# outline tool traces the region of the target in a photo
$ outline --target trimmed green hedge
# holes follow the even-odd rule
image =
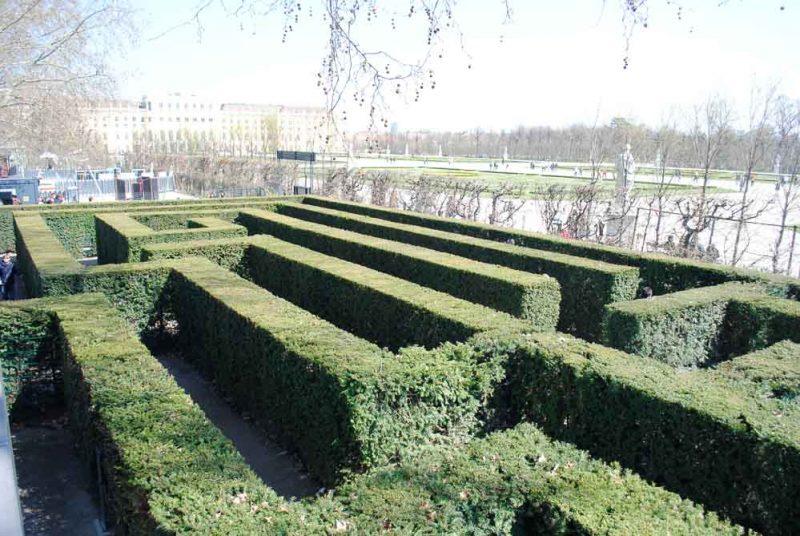
[[[179,326],[179,342],[183,351],[205,374],[210,375],[238,406],[260,419],[268,420],[277,433],[297,449],[308,468],[326,482],[337,481],[344,472],[382,464],[434,442],[466,440],[475,426],[478,397],[470,391],[473,362],[447,360],[435,353],[416,352],[395,356],[330,324],[199,257],[181,260],[173,275],[170,297]]]
[[[128,213],[132,218],[156,231],[172,230],[189,228],[189,220],[200,217],[213,217],[231,223],[235,221],[239,214],[239,208],[218,208],[211,210],[194,210],[190,211],[180,210],[133,213]]]
[[[474,441],[456,452],[448,450],[428,455],[400,466],[380,469],[338,489],[336,494],[352,516],[346,526],[359,534],[397,533],[402,534],[584,534],[588,535],[743,534],[743,528],[732,526],[686,500],[655,486],[624,470],[592,459],[585,453],[568,444],[551,441],[532,425],[522,424],[511,430],[495,433],[484,439]]]
[[[565,239],[551,235],[498,227],[484,224],[374,206],[306,195],[302,203],[380,218],[396,222],[427,227],[482,238],[504,242],[512,239],[518,245],[599,260],[611,263],[635,266],[640,269],[641,287],[650,286],[656,294],[661,294],[694,288],[715,285],[731,281],[763,282],[775,287],[775,291],[784,295],[789,291],[796,295],[800,294],[800,283],[798,279],[749,270],[733,268],[715,264],[657,254],[646,254],[623,248],[581,241]]]
[[[52,345],[52,324],[50,316],[40,311],[26,309],[19,306],[19,302],[3,302],[0,306],[0,368],[2,372],[2,380],[9,416],[13,421],[15,414],[15,408],[38,405],[41,394],[52,393],[52,371],[56,365],[53,358]]]
[[[531,425],[523,425],[456,448],[437,448],[396,467],[385,467],[350,480],[333,495],[299,503],[286,503],[259,480],[233,446],[137,340],[101,295],[88,294],[28,303],[41,313],[52,315],[59,336],[58,353],[63,364],[71,427],[76,433],[81,451],[102,482],[104,505],[116,532],[134,535],[159,534],[247,535],[260,534],[370,534],[389,530],[400,533],[451,533],[484,535],[520,531],[540,534],[742,534],[741,528],[728,525],[712,514],[617,467],[593,460],[570,445],[552,442]]]
[[[745,300],[766,295],[762,285],[738,283],[729,283],[721,285],[683,291],[651,298],[611,304],[607,305],[603,325],[603,344],[646,357],[651,357],[675,366],[698,366],[729,357],[733,353],[742,353],[730,341],[752,331],[754,325],[744,322],[732,322],[728,319],[729,303],[736,297]],[[772,298],[772,300],[790,302],[800,311],[800,304],[789,300]]]
[[[729,305],[726,322],[728,353],[732,355],[738,355],[762,349],[785,338],[800,343],[800,303],[793,300],[759,297],[745,300],[734,298]]]
[[[69,409],[70,423],[77,435],[81,450],[95,468],[95,451],[99,450],[106,512],[117,523],[116,530],[126,534],[242,534],[262,532],[268,513],[277,518],[290,516],[282,511],[284,502],[253,473],[231,443],[207,418],[117,316],[102,295],[83,295],[47,301],[47,308],[54,311],[62,343],[58,347],[64,363],[64,381]],[[251,508],[257,504],[262,511],[258,516]]]
[[[253,237],[247,260],[253,281],[264,288],[351,333],[394,351],[406,346],[415,345],[434,348],[445,342],[462,341],[479,332],[525,331],[529,325],[510,316],[389,275],[268,236]],[[544,330],[552,330],[552,326],[536,326]]]
[[[545,275],[538,275],[480,262],[437,251],[324,226],[262,210],[248,209],[242,211],[238,221],[252,233],[266,233],[303,246],[409,280],[422,285],[529,320],[532,325],[541,329],[554,328],[559,315],[560,287],[556,280]]]
[[[618,461],[643,477],[716,510],[749,527],[772,534],[797,534],[800,529],[800,517],[796,500],[800,491],[800,408],[753,396],[727,382],[716,381],[706,370],[682,372],[655,360],[636,359],[625,353],[559,334],[539,333],[501,339],[480,338],[476,342],[485,354],[508,355],[508,395],[503,399],[510,402],[513,420],[532,420],[552,437],[573,443],[599,457]]]
[[[157,210],[162,211],[168,208],[178,211],[219,211],[222,216],[229,217],[235,211],[235,207],[268,207],[274,200],[287,198],[262,197],[258,198],[201,199],[193,200],[90,203],[54,205],[32,205],[0,206],[0,243],[4,244],[3,249],[13,248],[15,242],[13,224],[13,215],[32,215],[37,214],[43,217],[67,251],[76,259],[86,256],[95,256],[96,252],[94,215],[98,213],[120,212],[132,214],[140,213],[147,214]],[[303,198],[289,196],[288,198],[298,200]]]
[[[592,340],[599,338],[601,334],[600,320],[604,304],[632,299],[635,295],[638,283],[638,270],[632,267],[612,265],[604,262],[541,251],[420,227],[389,222],[383,220],[316,207],[286,203],[278,203],[275,208],[279,213],[322,224],[447,252],[473,259],[534,273],[546,273],[559,281],[562,295],[558,330],[572,332]]]
[[[109,214],[97,214],[95,218],[97,232],[98,254],[98,264],[134,262],[141,260],[141,249],[145,244],[177,241],[246,236],[246,228],[213,218],[194,218],[189,220],[190,228],[178,230],[154,231],[143,224],[138,222],[127,214],[121,213],[111,213]]]
[[[17,265],[24,278],[28,297],[39,297],[48,295],[69,294],[76,293],[83,267],[70,256],[39,215],[35,214],[17,214],[14,219],[14,227],[16,239]]]
[[[796,404],[800,399],[800,344],[788,341],[781,341],[765,349],[754,352],[723,362],[709,372],[717,378],[733,382],[738,387],[754,391],[756,396],[767,398],[773,398],[783,402]]]
[[[190,256],[203,256],[225,269],[229,270],[246,279],[252,280],[246,260],[246,255],[252,240],[249,236],[223,239],[160,243],[145,245],[142,249],[141,256],[144,261],[163,259],[175,259]]]

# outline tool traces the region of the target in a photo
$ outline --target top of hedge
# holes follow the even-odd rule
[[[762,280],[777,284],[800,286],[800,280],[792,277],[746,269],[725,266],[697,260],[675,257],[658,253],[644,253],[620,247],[578,240],[561,238],[557,236],[512,228],[506,229],[486,224],[388,208],[325,198],[316,196],[304,196],[302,202],[304,203],[373,215],[395,221],[414,222],[424,222],[432,228],[445,228],[441,225],[456,223],[463,228],[472,229],[476,233],[497,233],[529,238],[552,244],[552,250],[571,254],[604,259],[610,262],[625,263],[640,266],[644,263],[655,262],[662,264],[688,267],[718,273],[722,278],[749,280]]]
[[[410,224],[399,223],[369,216],[363,216],[343,211],[308,205],[281,202],[277,205],[354,221],[367,223],[371,225],[439,238],[445,240],[473,245],[479,245],[488,249],[506,252],[516,255],[541,258],[551,262],[569,266],[581,267],[611,274],[627,273],[637,269],[634,267],[560,253],[519,246],[436,229]]]

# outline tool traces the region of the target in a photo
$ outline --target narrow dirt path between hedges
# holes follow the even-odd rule
[[[227,438],[231,440],[254,472],[270,487],[284,498],[299,498],[312,495],[321,488],[321,484],[306,472],[298,460],[279,445],[274,442],[262,431],[246,420],[229,406],[203,377],[188,363],[175,355],[158,355],[158,359],[184,390],[200,407],[212,423],[220,429]]]

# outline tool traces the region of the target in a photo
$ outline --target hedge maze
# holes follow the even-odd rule
[[[308,196],[163,203],[108,204],[0,209],[0,237],[16,249],[29,298],[0,305],[0,353],[11,407],[25,405],[27,387],[53,368],[63,389],[76,442],[101,483],[108,518],[120,534],[746,534],[797,534],[800,530],[800,313],[799,280],[567,240],[556,237]],[[252,416],[331,491],[297,500],[282,498],[257,477],[233,445],[171,377],[155,356],[174,351],[212,382],[236,409]],[[98,266],[84,266],[80,258],[97,253]],[[639,298],[648,286],[656,297]]]

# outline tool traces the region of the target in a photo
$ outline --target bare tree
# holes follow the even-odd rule
[[[566,218],[565,227],[572,238],[584,239],[592,235],[593,226],[592,228],[593,220],[597,211],[597,207],[601,197],[601,190],[598,181],[592,181],[584,185],[579,186],[572,190],[568,213]]]
[[[741,258],[739,244],[747,215],[747,208],[752,205],[748,201],[748,194],[753,180],[753,171],[756,166],[763,158],[769,145],[773,139],[773,129],[771,123],[775,104],[776,86],[771,86],[762,91],[754,83],[751,90],[748,118],[748,129],[745,135],[747,150],[744,154],[744,181],[740,208],[732,259],[732,264],[736,265]]]
[[[112,87],[112,78],[106,66],[107,59],[130,37],[131,20],[129,10],[123,2],[98,0],[85,2],[73,0],[55,3],[38,0],[18,0],[14,2],[4,2],[0,8],[0,113],[0,145],[16,147],[30,156],[34,154],[40,147],[29,147],[30,133],[40,126],[36,122],[48,121],[47,126],[53,132],[62,130],[67,119],[74,121],[79,117],[78,113],[63,115],[52,113],[71,97],[98,95]],[[83,140],[79,139],[73,150],[81,149]],[[41,141],[30,141],[37,145]]]
[[[490,200],[488,220],[490,224],[497,225],[511,225],[516,214],[523,208],[525,201],[521,199],[523,192],[520,186],[506,183],[498,186],[490,190],[489,197]]]
[[[693,119],[689,134],[696,164],[702,170],[702,185],[701,194],[697,202],[679,204],[682,209],[694,208],[696,213],[688,215],[696,221],[683,226],[687,231],[684,235],[683,248],[694,247],[694,240],[711,222],[706,216],[705,209],[713,207],[720,208],[714,203],[707,203],[708,189],[711,169],[716,163],[721,151],[731,138],[731,124],[733,117],[732,108],[728,102],[719,96],[711,96],[703,104],[694,108]]]
[[[399,183],[399,179],[396,173],[386,170],[375,170],[370,172],[369,176],[369,180],[371,187],[370,203],[375,205],[386,206],[389,200],[395,192]]]
[[[534,193],[534,201],[537,206],[543,221],[545,228],[548,232],[556,232],[555,223],[568,203],[569,190],[564,185],[552,184],[546,187],[537,189]]]
[[[654,248],[659,249],[664,212],[669,201],[671,190],[671,185],[674,178],[674,174],[668,174],[667,168],[677,144],[679,136],[675,122],[671,117],[664,122],[657,132],[656,137],[657,156],[655,172],[658,179],[657,186],[646,202],[648,206],[647,215],[641,249],[644,251],[653,212],[655,212],[655,227]]]
[[[779,187],[776,194],[776,199],[780,212],[780,225],[777,236],[772,249],[772,270],[776,273],[782,271],[780,267],[782,259],[782,247],[788,218],[796,213],[800,205],[800,102],[791,101],[783,97],[777,100],[775,117],[777,136],[778,140],[776,154],[783,166],[783,173],[779,178]],[[792,250],[786,269],[787,274],[791,272]],[[794,248],[794,236],[789,247]]]

